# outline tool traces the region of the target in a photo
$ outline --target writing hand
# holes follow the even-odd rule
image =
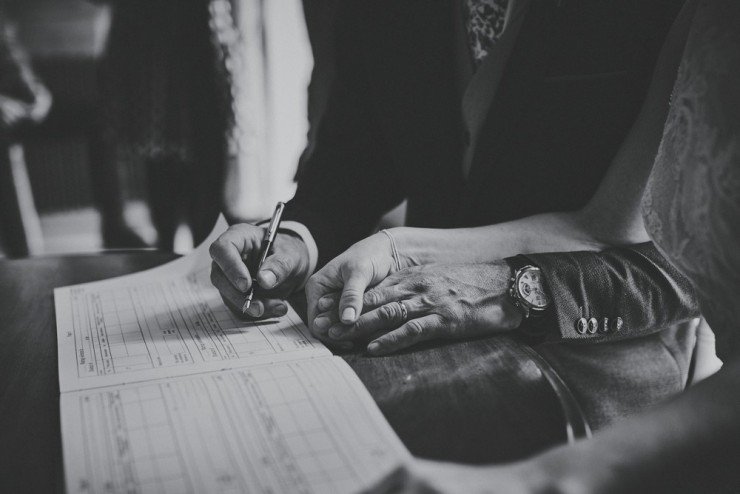
[[[281,316],[288,312],[284,299],[294,291],[305,278],[309,264],[308,249],[299,236],[288,233],[278,233],[273,245],[272,253],[267,257],[256,277],[259,288],[251,305],[246,314],[242,314],[242,308],[252,284],[253,277],[247,266],[255,264],[260,254],[260,247],[265,232],[264,228],[248,224],[238,224],[232,226],[217,239],[210,247],[210,254],[213,260],[211,270],[211,282],[218,289],[225,304],[237,315],[258,318]]]

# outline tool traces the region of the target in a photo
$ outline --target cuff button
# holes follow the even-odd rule
[[[576,321],[576,331],[580,334],[584,334],[586,333],[588,324],[586,319],[582,317]]]
[[[588,320],[588,333],[590,334],[594,334],[597,332],[598,328],[598,320],[593,317]]]
[[[600,327],[600,332],[603,333],[607,333],[611,330],[610,329],[609,323],[610,321],[608,317],[604,317],[602,320],[602,323]]]
[[[622,329],[623,325],[623,320],[621,317],[617,317],[612,323],[612,327],[615,331],[619,331]]]

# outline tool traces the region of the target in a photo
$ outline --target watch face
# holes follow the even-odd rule
[[[550,301],[548,296],[543,289],[543,282],[539,268],[531,267],[527,267],[519,275],[517,279],[517,290],[521,299],[535,309],[544,309],[548,306]]]

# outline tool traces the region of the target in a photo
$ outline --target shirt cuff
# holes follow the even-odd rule
[[[306,226],[299,222],[293,221],[282,221],[280,224],[280,229],[287,230],[299,236],[306,245],[308,250],[309,262],[308,269],[304,278],[299,285],[298,289],[304,288],[308,280],[315,270],[318,262],[318,248],[314,238]]]

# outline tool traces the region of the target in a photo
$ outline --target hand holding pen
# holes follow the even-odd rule
[[[259,260],[258,262],[256,271],[259,272],[272,248],[274,242],[281,222],[283,212],[286,205],[282,202],[278,202],[267,229],[266,230],[261,244]],[[242,313],[246,314],[251,305],[254,294],[255,285],[258,281],[254,279],[242,308]]]
[[[284,205],[279,203],[267,227],[243,223],[233,225],[211,245],[210,252],[213,259],[211,274],[211,281],[218,290],[225,304],[239,317],[256,318],[264,318],[282,316],[287,312],[286,298],[301,287],[308,275],[309,263],[308,249],[301,237],[285,230],[279,232]],[[254,292],[255,284],[259,285]]]

